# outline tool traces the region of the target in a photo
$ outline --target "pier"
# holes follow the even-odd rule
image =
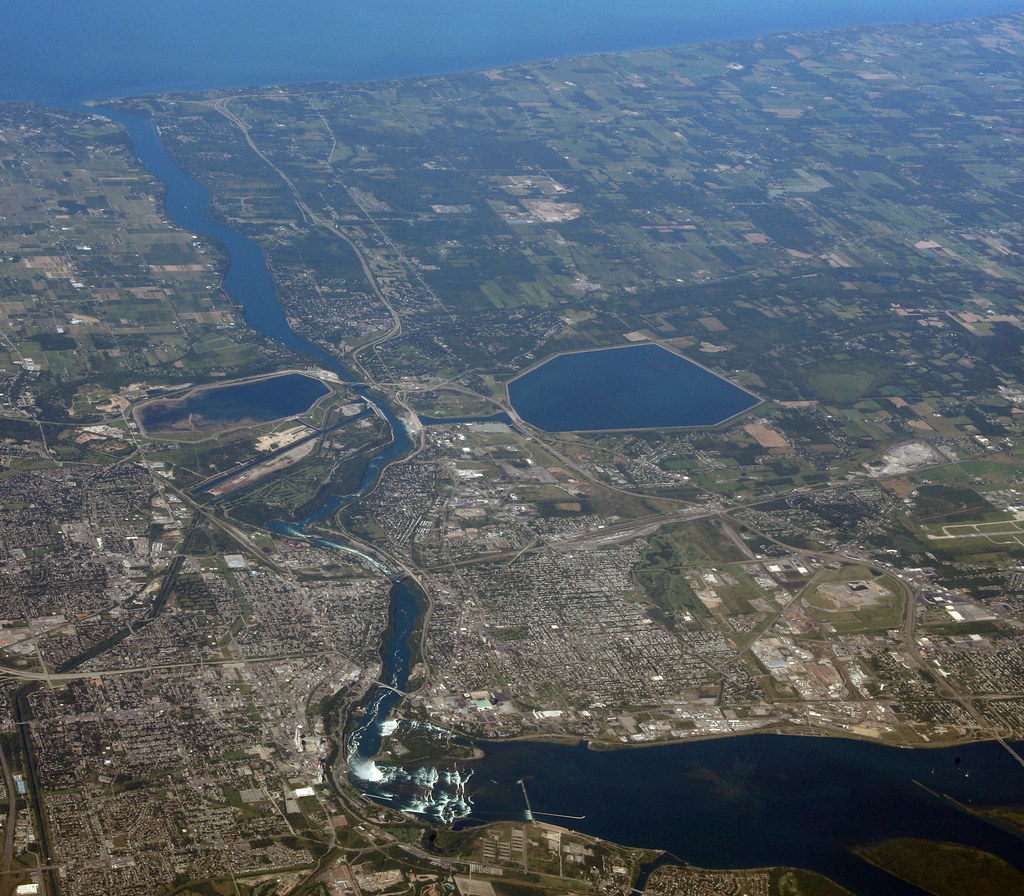
[[[529,822],[533,822],[534,818],[528,795],[526,789],[524,779],[519,779],[518,783],[520,784],[526,806],[526,820]]]
[[[519,779],[518,782],[522,790],[526,807],[526,820],[529,822],[534,822],[537,816],[548,818],[555,818],[573,820],[581,820],[585,818],[585,815],[572,815],[544,812],[534,812],[531,806],[526,788],[524,779]]]

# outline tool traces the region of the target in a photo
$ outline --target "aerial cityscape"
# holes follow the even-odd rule
[[[0,894],[242,896],[603,894],[803,896],[1024,893],[1024,13],[947,21],[788,31],[670,48],[576,55],[440,74],[149,93],[70,106],[0,102],[0,682],[8,709],[0,718]]]

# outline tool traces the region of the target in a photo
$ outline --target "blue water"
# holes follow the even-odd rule
[[[917,837],[965,844],[989,851],[1024,869],[1024,839],[965,810],[1024,803],[1024,769],[1008,750],[994,742],[933,750],[910,750],[838,738],[756,735],[617,751],[595,751],[579,746],[523,742],[477,744],[485,751],[484,759],[400,768],[375,762],[410,673],[411,645],[419,610],[415,595],[400,582],[394,589],[390,632],[383,650],[382,686],[374,689],[348,740],[345,753],[351,783],[379,802],[450,825],[526,819],[525,786],[533,817],[618,843],[667,850],[678,859],[703,867],[736,868],[782,865],[808,868],[829,876],[859,896],[919,896],[920,891],[871,866],[851,852],[857,846],[892,837]],[[317,538],[318,544],[352,550]]]
[[[175,223],[187,230],[214,240],[223,247],[230,259],[223,285],[228,294],[243,307],[246,322],[255,330],[306,356],[313,356],[347,380],[353,379],[336,359],[299,337],[291,328],[277,299],[275,287],[261,249],[251,240],[205,216],[211,197],[206,189],[172,160],[161,142],[157,129],[150,121],[123,111],[103,108],[98,111],[125,126],[130,133],[135,153],[149,171],[166,186],[165,209]]]
[[[935,750],[910,750],[836,738],[757,735],[618,751],[594,751],[582,746],[521,742],[477,744],[486,752],[482,760],[398,768],[374,762],[408,679],[418,606],[415,595],[401,582],[393,590],[392,624],[383,652],[382,686],[373,691],[345,746],[350,781],[373,799],[442,823],[470,824],[526,818],[525,785],[533,817],[622,844],[669,850],[677,858],[704,867],[735,868],[785,865],[808,868],[830,876],[860,896],[916,896],[920,891],[874,868],[850,852],[855,846],[891,837],[918,837],[957,842],[984,849],[1024,868],[1024,840],[962,809],[1024,803],[1024,768],[1003,746],[993,742]]]
[[[144,406],[139,414],[143,427],[149,430],[167,428],[193,417],[199,427],[206,423],[231,423],[243,420],[253,420],[260,423],[303,413],[330,391],[320,380],[300,374],[287,374],[251,382],[201,389],[182,399],[170,402],[157,402]]]
[[[910,750],[828,738],[757,735],[625,752],[595,752],[582,747],[513,743],[484,745],[488,755],[470,781],[468,796],[480,821],[523,813],[522,779],[535,817],[620,843],[668,849],[681,859],[705,867],[748,867],[788,865],[818,870],[862,896],[921,894],[918,890],[882,873],[851,853],[851,847],[891,837],[919,837],[963,843],[991,851],[1024,868],[1024,841],[957,807],[947,796],[973,807],[1024,803],[1024,768],[996,742],[942,750]]]
[[[250,239],[208,218],[205,212],[211,198],[205,188],[172,160],[160,140],[157,129],[152,122],[130,113],[104,108],[99,111],[125,126],[131,137],[133,148],[140,161],[165,186],[165,207],[173,222],[189,231],[210,238],[221,245],[229,259],[223,285],[226,291],[243,310],[245,322],[256,331],[295,351],[302,357],[314,359],[346,381],[354,379],[338,359],[298,336],[292,329],[277,298],[275,287],[261,249]],[[392,432],[391,443],[370,460],[358,490],[338,499],[303,521],[305,525],[325,517],[347,502],[362,496],[368,492],[385,466],[410,449],[411,442],[406,428],[386,403],[362,385],[352,389],[388,421]]]
[[[1019,11],[1024,5],[1017,0],[733,0],[519,0],[260,0],[256,3],[239,0],[37,0],[31,3],[0,0],[4,39],[0,62],[0,98],[73,106],[86,100],[147,93],[305,81],[377,79],[463,70],[555,57],[748,37],[786,30],[816,30],[860,24],[941,20]]]
[[[715,425],[758,404],[760,399],[725,379],[660,346],[650,344],[559,355],[508,384],[510,403],[524,420],[548,432],[611,430],[700,426]]]

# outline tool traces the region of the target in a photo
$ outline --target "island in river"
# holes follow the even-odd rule
[[[109,120],[29,109],[4,109],[3,274],[33,301],[5,301],[3,458],[5,665],[13,696],[9,757],[30,801],[6,869],[71,893],[355,890],[627,891],[642,878],[655,893],[703,886],[700,872],[638,876],[651,848],[703,867],[804,866],[857,893],[910,893],[909,886],[850,851],[872,838],[959,843],[943,855],[1019,866],[1021,695],[1019,465],[1023,393],[1017,110],[1024,23],[1011,17],[987,22],[795,35],[682,50],[556,61],[481,73],[382,84],[302,86],[139,100],[121,105],[137,153],[166,186],[165,206]],[[695,359],[757,406],[686,428],[523,426],[514,390],[532,364],[598,348],[604,362],[638,352]],[[260,423],[232,441],[147,437],[125,415],[153,390],[236,380],[250,364],[316,363],[344,383],[309,411],[310,449],[209,502],[203,485],[246,475],[261,448],[290,444],[292,421]],[[825,885],[792,872],[715,872],[715,879],[762,890]],[[168,159],[142,112],[154,119],[178,163],[203,179],[214,198]],[[230,262],[223,298],[212,263]],[[198,239],[170,228],[162,208]]]

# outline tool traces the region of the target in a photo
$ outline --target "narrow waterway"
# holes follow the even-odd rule
[[[172,160],[162,143],[156,126],[149,120],[121,110],[99,108],[94,110],[123,125],[129,131],[135,153],[141,162],[165,187],[165,208],[170,218],[182,228],[217,242],[228,256],[228,264],[223,283],[224,289],[243,310],[246,322],[252,329],[290,349],[307,356],[350,383],[356,379],[339,360],[294,332],[279,302],[271,275],[260,247],[249,238],[208,218],[205,213],[211,199],[208,190]],[[346,503],[367,493],[384,467],[411,448],[411,441],[405,426],[384,400],[361,385],[353,385],[352,389],[388,421],[393,434],[392,442],[370,460],[358,489],[350,494],[332,499],[329,505],[303,521],[304,526],[325,517]]]
[[[105,109],[98,110],[127,128],[138,160],[165,186],[165,208],[171,220],[187,230],[217,242],[228,256],[228,265],[222,286],[242,309],[248,326],[286,347],[307,356],[350,383],[355,379],[338,359],[294,333],[281,306],[262,251],[252,240],[206,217],[210,197],[208,191],[170,158],[153,123],[145,118],[119,110]],[[367,707],[349,739],[347,758],[353,782],[374,797],[393,802],[397,799],[382,784],[402,777],[401,771],[378,767],[372,762],[388,729],[390,715],[401,699],[408,677],[411,652],[408,644],[421,609],[414,594],[399,581],[392,590],[391,635],[383,650],[383,684],[370,693]],[[306,528],[369,492],[383,468],[411,448],[409,432],[384,399],[360,384],[351,388],[391,425],[392,441],[369,460],[358,488],[352,493],[333,497],[297,524],[268,520],[267,527],[292,537],[306,538],[321,546],[352,555],[357,561],[394,580],[399,574],[360,550],[307,534]],[[414,809],[452,820],[468,813],[468,804],[435,811],[421,797]]]

